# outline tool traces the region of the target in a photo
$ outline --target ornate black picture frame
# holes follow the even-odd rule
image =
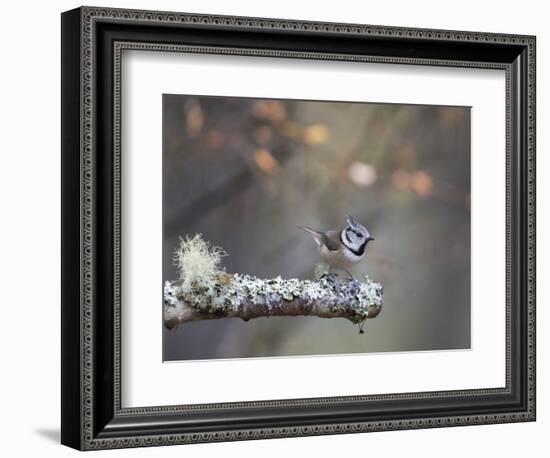
[[[535,37],[529,36],[325,23],[82,7],[62,14],[62,444],[82,450],[406,429],[526,421],[535,421]],[[120,298],[120,211],[120,56],[124,49],[294,58],[499,69],[506,71],[506,197],[506,384],[505,388],[287,400],[132,408],[121,407]]]

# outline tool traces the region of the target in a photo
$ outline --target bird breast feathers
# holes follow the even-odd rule
[[[357,263],[363,259],[364,255],[360,256],[356,255],[348,249],[342,246],[337,250],[329,250],[326,245],[322,245],[320,251],[321,256],[325,261],[334,266],[342,266],[344,267],[348,265]]]

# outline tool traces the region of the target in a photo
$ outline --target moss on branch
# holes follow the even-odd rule
[[[225,273],[220,266],[221,256],[226,255],[220,248],[211,246],[197,234],[194,238],[182,239],[175,257],[180,273],[180,279],[166,282],[164,286],[164,323],[169,328],[173,328],[182,323],[200,320],[226,318],[240,318],[246,321],[255,318],[281,316],[315,316],[325,318],[345,318],[354,323],[362,323],[365,319],[376,317],[381,311],[383,296],[383,288],[381,284],[371,281],[367,276],[363,282],[352,279],[340,279],[336,276],[324,275],[317,280],[283,279],[279,277],[271,279],[263,279],[247,275]]]

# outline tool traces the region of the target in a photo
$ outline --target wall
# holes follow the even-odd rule
[[[3,364],[0,403],[3,438],[0,446],[8,457],[38,453],[44,456],[68,456],[76,453],[57,444],[59,436],[59,267],[60,173],[59,151],[60,49],[60,12],[78,6],[75,1],[35,2],[3,4],[2,27],[1,113],[2,117],[0,183],[2,218],[0,243],[2,320],[0,334]],[[280,0],[269,2],[206,0],[173,1],[120,0],[96,2],[106,6],[333,21],[532,34],[538,36],[538,177],[550,172],[548,154],[549,134],[541,128],[550,122],[550,96],[545,81],[550,80],[548,52],[550,36],[542,2],[530,1],[464,1],[449,3],[432,1],[360,2],[345,0],[334,2]],[[108,452],[109,456],[175,456],[185,453],[189,456],[280,456],[306,453],[327,456],[348,453],[364,455],[459,456],[484,451],[503,457],[520,455],[543,445],[543,433],[550,427],[550,398],[545,390],[538,390],[538,423],[504,425],[293,439]],[[547,234],[550,229],[548,214],[550,180],[539,179],[538,266],[539,290],[538,387],[548,385],[549,369],[541,363],[548,358],[550,339],[543,331],[550,323],[550,315],[545,307],[550,298],[548,285],[543,282],[550,273],[549,260],[543,256],[549,249]]]

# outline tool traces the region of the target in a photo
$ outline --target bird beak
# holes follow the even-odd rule
[[[374,237],[370,237],[369,236],[368,241],[373,241],[376,239]]]

